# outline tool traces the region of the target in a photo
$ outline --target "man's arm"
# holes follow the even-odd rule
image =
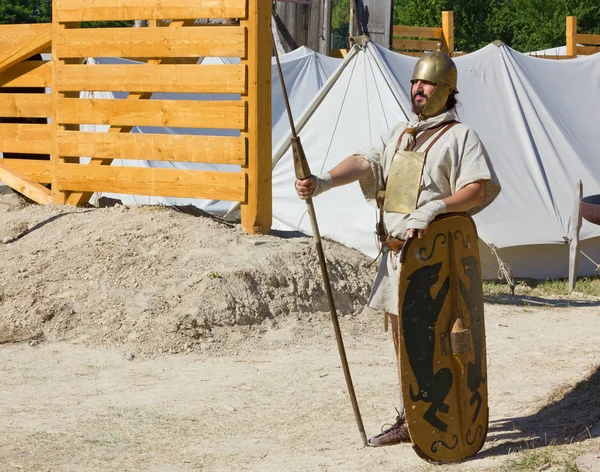
[[[429,202],[411,214],[408,221],[409,226],[406,235],[408,239],[416,236],[420,238],[425,234],[427,227],[438,214],[449,212],[460,212],[467,211],[481,204],[484,195],[485,181],[481,180],[466,185],[450,196],[440,201],[444,204],[441,206],[439,201]],[[418,226],[413,228],[411,225]]]
[[[481,204],[484,195],[485,181],[477,181],[466,185],[450,196],[442,200],[446,205],[446,212],[461,212],[468,211]]]
[[[363,179],[369,176],[372,171],[370,163],[361,156],[355,154],[345,159],[327,173],[316,176],[312,175],[306,179],[301,180],[297,179],[295,183],[295,187],[298,194],[301,199],[305,199],[312,196],[317,185],[326,185],[327,189],[344,185]]]

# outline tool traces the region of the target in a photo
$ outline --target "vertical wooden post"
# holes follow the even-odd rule
[[[58,190],[58,182],[56,177],[57,173],[56,170],[59,163],[59,159],[58,147],[56,137],[58,130],[63,129],[58,125],[57,114],[57,103],[59,98],[56,82],[56,66],[59,62],[56,46],[58,33],[59,29],[64,29],[65,25],[59,23],[55,18],[58,18],[57,9],[58,9],[57,2],[52,2],[53,17],[52,26],[52,45],[51,49],[52,65],[52,103],[51,144],[51,157],[52,179],[51,185],[52,199],[53,203],[60,204],[65,204],[68,194]],[[62,63],[65,61],[59,61]]]
[[[247,198],[241,205],[241,224],[251,234],[267,234],[270,230],[272,221],[272,154],[271,131],[271,50],[272,52],[270,23],[271,15],[271,2],[267,0],[249,0],[248,18],[240,20],[240,25],[247,28],[247,50],[246,57],[242,59],[242,64],[246,64],[248,77],[248,89],[241,99],[246,101],[247,117],[246,129],[240,134],[247,139],[247,163],[241,168],[247,177]]]
[[[332,2],[331,0],[322,0],[318,3],[322,6],[321,15],[321,28],[319,44],[319,52],[325,55],[329,55],[331,47],[331,24]]]
[[[442,11],[442,25],[443,47],[446,53],[452,56],[454,52],[454,16],[453,11]]]
[[[577,271],[579,260],[579,248],[580,244],[579,235],[582,223],[582,219],[580,209],[580,201],[582,197],[582,182],[580,179],[576,186],[576,193],[575,204],[572,221],[572,233],[569,245],[570,248],[569,253],[569,292],[575,291],[577,275]]]
[[[360,30],[359,19],[358,15],[357,0],[350,0],[349,28],[349,35],[351,38],[362,34]]]
[[[62,65],[67,64],[82,64],[83,58],[70,58],[59,60],[56,47],[58,32],[61,30],[71,28],[78,28],[81,23],[70,23],[66,24],[60,23],[55,19],[59,17],[57,11],[58,7],[57,2],[53,2],[52,41],[51,51],[52,53],[52,98],[51,151],[52,153],[51,158],[52,180],[51,184],[52,198],[53,203],[66,205],[70,192],[63,192],[58,189],[58,185],[56,168],[61,163],[79,163],[79,157],[71,157],[61,158],[59,155],[56,137],[58,130],[79,130],[79,124],[59,125],[57,118],[57,108],[58,99],[63,98],[75,98],[79,97],[79,92],[58,92],[55,70],[58,63]]]
[[[577,16],[567,16],[566,19],[566,55],[570,57],[577,57],[577,46],[576,42],[577,26]]]

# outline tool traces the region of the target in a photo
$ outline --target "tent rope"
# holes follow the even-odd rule
[[[596,272],[600,271],[600,265],[596,263],[593,259],[584,252],[581,249],[580,252],[583,255],[597,267],[594,270],[594,272]]]
[[[497,278],[501,280],[504,278],[509,286],[511,291],[511,295],[515,296],[514,295],[515,285],[513,280],[510,266],[502,261],[497,252],[497,248],[493,244],[489,245],[489,246],[493,254],[496,258],[499,266],[497,273]]]

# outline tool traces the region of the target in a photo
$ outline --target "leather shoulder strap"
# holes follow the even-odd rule
[[[440,137],[446,133],[451,128],[460,123],[457,121],[452,121],[450,122],[446,122],[444,127],[427,147],[424,152],[427,154],[431,148],[437,141]],[[419,143],[419,138],[421,138],[421,135],[417,137],[418,144],[417,149],[425,142],[430,138],[433,133],[432,132],[421,141]],[[431,130],[425,130],[422,134],[426,132]],[[438,130],[434,129],[434,132]]]
[[[408,127],[403,130],[398,139],[395,150],[397,151],[400,147],[403,138],[405,134],[411,134],[413,138],[412,146],[411,146],[405,150],[414,151],[418,151],[419,148],[437,132],[442,128],[445,127],[428,147],[425,152],[427,152],[443,134],[453,126],[460,122],[454,120],[452,121],[443,123],[437,126],[425,130],[418,134],[414,128]]]

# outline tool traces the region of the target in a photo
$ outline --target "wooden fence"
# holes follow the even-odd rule
[[[573,16],[569,16],[566,20],[566,55],[569,57],[576,57],[579,55],[590,55],[600,52],[600,34],[577,34],[577,17]]]
[[[0,117],[51,118],[50,123],[0,123],[0,152],[52,154],[51,160],[3,159],[0,168],[0,180],[41,203],[84,205],[94,191],[160,196],[215,199],[241,202],[242,225],[251,233],[267,233],[271,224],[271,76],[270,3],[265,0],[205,0],[199,2],[172,0],[165,4],[158,0],[131,0],[124,6],[121,0],[54,0],[52,25],[12,25],[0,27],[0,45],[4,45],[0,58],[0,87],[9,89],[11,93],[0,94]],[[154,161],[195,162],[241,165],[241,172],[229,172],[109,166],[116,158]],[[191,134],[149,134],[129,133],[134,126],[211,129],[239,130],[239,137]],[[239,94],[239,100],[150,99],[153,93]],[[89,22],[149,19],[150,28],[90,28]],[[103,65],[84,63],[87,57],[129,58],[143,63]],[[240,57],[240,64],[214,65],[197,64],[198,57]],[[80,98],[83,91],[126,92],[126,98],[112,99]],[[51,87],[52,94],[14,93],[13,87]],[[31,55],[51,49],[52,61],[24,61]],[[83,125],[107,125],[107,132],[82,131]],[[82,163],[81,157],[92,158],[88,163]],[[41,185],[51,183],[51,191]],[[200,22],[196,19],[214,19]]]
[[[437,50],[440,43],[442,50],[452,56],[454,56],[454,11],[442,11],[442,27],[421,27],[398,25],[393,25],[393,32],[392,49],[397,52],[407,55],[419,57],[428,52]]]
[[[442,16],[442,27],[418,27],[399,25],[393,26],[393,38],[392,49],[397,52],[407,55],[419,57],[428,52],[437,50],[437,46],[440,42],[443,50],[453,57],[465,54],[454,52],[454,20],[453,11],[443,11]],[[533,55],[531,56],[548,59],[570,59],[582,55],[590,55],[600,52],[600,35],[577,33],[577,17],[570,16],[566,18],[566,55]]]

